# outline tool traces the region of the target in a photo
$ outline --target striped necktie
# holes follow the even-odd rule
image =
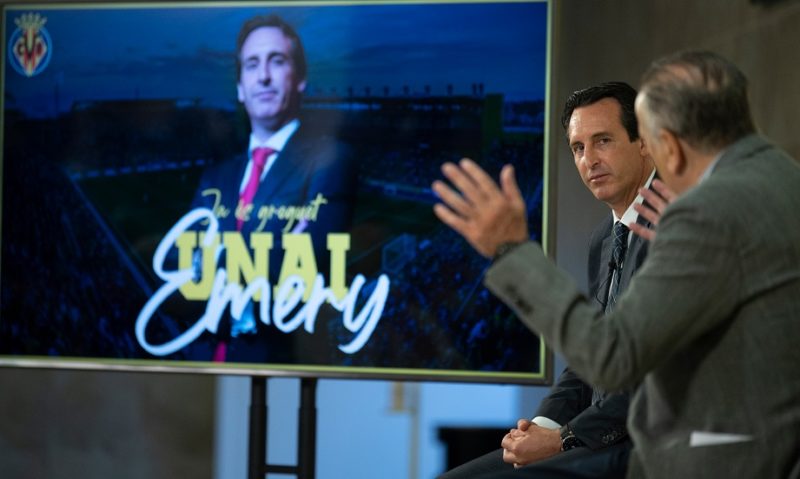
[[[612,250],[612,263],[613,273],[611,283],[609,287],[609,295],[606,306],[605,311],[610,312],[613,308],[619,295],[620,279],[625,258],[627,248],[629,228],[621,222],[615,222],[612,234],[613,243]]]

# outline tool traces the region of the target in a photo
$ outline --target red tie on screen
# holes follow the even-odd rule
[[[254,148],[252,155],[252,166],[250,174],[244,189],[240,195],[240,204],[244,207],[251,205],[259,186],[261,176],[263,172],[268,157],[276,151],[270,148],[264,147]],[[237,231],[242,231],[243,219],[237,219]]]
[[[254,149],[252,153],[252,166],[250,174],[244,189],[240,195],[240,202],[242,208],[252,204],[253,199],[259,186],[261,176],[263,172],[268,157],[277,151],[267,147],[260,147]],[[226,362],[227,345],[225,341],[219,341],[214,351],[213,356],[213,362]],[[243,226],[243,220],[237,217],[237,231],[241,231]]]

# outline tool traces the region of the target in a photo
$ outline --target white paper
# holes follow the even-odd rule
[[[749,435],[726,433],[719,433],[704,431],[693,431],[690,436],[690,447],[697,447],[719,445],[743,442],[752,441],[753,437]]]

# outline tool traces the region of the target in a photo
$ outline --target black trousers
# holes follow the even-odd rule
[[[455,468],[441,475],[439,479],[562,479],[570,478],[581,479],[620,479],[625,477],[629,457],[632,446],[630,440],[600,450],[593,450],[583,447],[564,452],[545,460],[516,469],[502,460],[502,448],[494,451]]]

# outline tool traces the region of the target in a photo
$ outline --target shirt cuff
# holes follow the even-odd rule
[[[537,416],[531,420],[531,422],[541,427],[549,429],[560,429],[561,425],[554,421],[546,417],[542,416]]]

